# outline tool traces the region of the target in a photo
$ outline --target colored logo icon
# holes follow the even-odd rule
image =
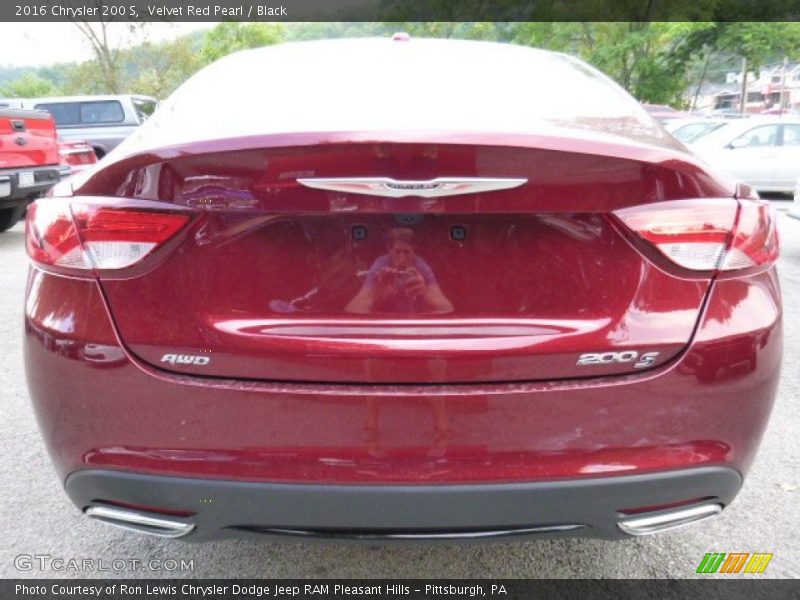
[[[773,553],[706,553],[696,571],[698,573],[710,574],[715,573],[733,574],[746,573],[764,573],[773,556]]]

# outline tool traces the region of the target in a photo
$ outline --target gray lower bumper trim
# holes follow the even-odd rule
[[[691,499],[702,499],[702,503],[728,505],[741,487],[742,479],[736,470],[725,467],[704,467],[683,470],[615,477],[524,483],[421,485],[337,485],[261,483],[197,479],[97,470],[80,470],[69,476],[64,487],[78,508],[115,503],[124,506],[157,507],[165,511],[195,512],[190,519],[197,528],[182,540],[200,540],[259,535],[283,535],[331,537],[341,539],[458,539],[462,537],[501,537],[492,533],[543,535],[580,535],[605,538],[625,537],[616,524],[625,517],[620,510],[682,502]]]
[[[384,541],[464,541],[487,540],[525,536],[539,536],[547,534],[566,534],[575,532],[586,527],[586,525],[571,524],[528,527],[489,529],[431,530],[420,531],[408,530],[363,529],[359,530],[345,529],[287,529],[271,527],[253,527],[241,526],[228,528],[232,531],[282,537],[307,538],[324,538],[333,540],[369,542]]]
[[[46,166],[44,167],[23,167],[0,170],[0,200],[7,204],[14,201],[21,203],[33,197],[44,193],[60,180],[60,166]],[[19,172],[31,172],[34,176],[34,184],[26,187],[19,187]]]

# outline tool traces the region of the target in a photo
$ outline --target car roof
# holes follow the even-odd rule
[[[649,112],[661,112],[676,113],[681,112],[671,106],[666,104],[660,104],[642,103],[642,106]]]
[[[670,132],[686,125],[705,123],[711,124],[712,123],[724,123],[721,119],[710,117],[704,117],[695,116],[691,117],[684,117],[673,119],[667,122],[665,126]]]
[[[156,101],[156,99],[146,96],[134,94],[104,94],[100,95],[88,95],[60,96],[44,97],[17,99],[27,105],[69,102],[91,102],[117,100],[124,98],[140,99],[145,100]]]
[[[234,53],[201,70],[180,87],[125,144],[141,149],[218,139],[261,135],[309,132],[434,131],[512,133],[541,133],[543,129],[575,129],[622,137],[632,142],[661,146],[680,151],[684,148],[665,132],[629,94],[600,72],[572,56],[509,44],[456,40],[413,39],[409,41],[366,38],[288,43]],[[209,119],[211,114],[225,117]]]

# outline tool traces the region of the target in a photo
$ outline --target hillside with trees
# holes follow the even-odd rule
[[[94,60],[38,68],[0,67],[0,97],[32,97],[57,94],[138,93],[164,98],[197,70],[230,52],[288,41],[346,37],[388,36],[397,31],[408,31],[412,36],[490,40],[520,44],[569,53],[580,57],[612,77],[641,101],[686,106],[691,103],[692,90],[704,83],[724,81],[726,73],[740,69],[743,59],[752,71],[768,64],[800,59],[800,23],[718,22],[486,23],[416,23],[242,23],[226,22],[202,31],[161,42],[146,42],[146,23],[115,30],[105,23],[76,23],[93,50]]]

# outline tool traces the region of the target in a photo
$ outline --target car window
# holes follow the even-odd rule
[[[74,125],[80,124],[80,105],[76,102],[62,102],[58,103],[42,103],[35,105],[36,109],[46,111],[50,113],[55,121],[57,126]]]
[[[784,125],[783,142],[783,146],[800,146],[800,125]]]
[[[693,141],[720,127],[723,123],[691,123],[680,127],[673,132],[673,136],[683,142],[688,143]]]
[[[64,126],[88,124],[118,123],[124,121],[124,113],[120,102],[115,100],[107,101],[38,103],[34,108],[50,112],[58,126]]]
[[[132,102],[137,114],[138,120],[143,123],[154,111],[157,103],[154,99],[144,98],[133,98]]]
[[[122,122],[124,119],[124,113],[120,102],[116,101],[98,101],[96,102],[84,102],[80,104],[80,111],[81,123],[87,124],[102,123],[109,123]]]
[[[731,144],[737,147],[759,147],[774,146],[777,140],[778,125],[766,125],[753,128],[743,134],[734,140]]]

